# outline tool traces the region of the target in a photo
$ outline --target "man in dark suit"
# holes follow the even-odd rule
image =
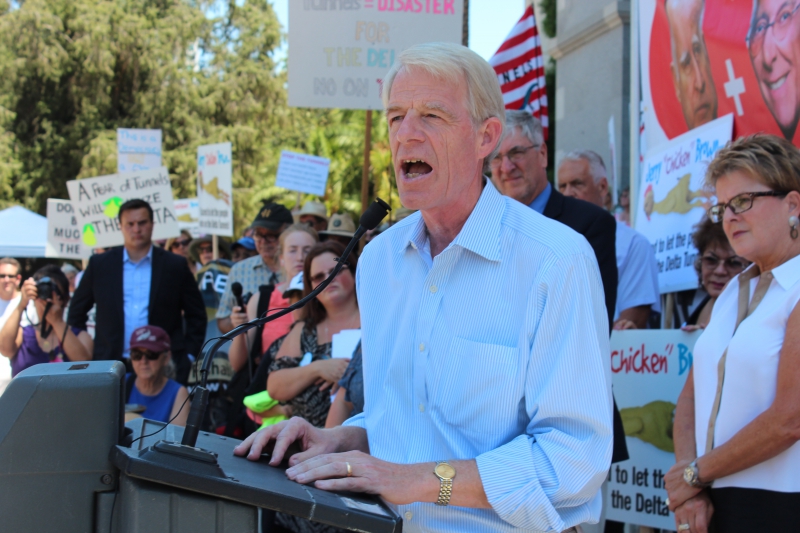
[[[125,202],[120,208],[118,216],[125,246],[92,257],[70,304],[68,324],[84,329],[91,306],[96,305],[96,329],[93,359],[98,360],[124,360],[128,357],[130,338],[133,330],[148,324],[160,327],[170,335],[177,380],[185,385],[191,366],[189,355],[199,356],[206,330],[206,311],[198,286],[184,258],[152,245],[153,211],[147,202],[136,199]]]
[[[544,141],[541,123],[527,111],[506,110],[506,130],[497,155],[490,162],[493,183],[501,193],[527,205],[541,214],[564,224],[584,236],[595,252],[603,285],[610,328],[613,323],[617,295],[618,275],[615,250],[616,222],[613,216],[603,209],[588,202],[565,196],[554,189],[547,179],[546,169],[548,164],[547,147]],[[628,458],[625,436],[615,403],[614,408],[614,446],[612,462],[618,462]]]

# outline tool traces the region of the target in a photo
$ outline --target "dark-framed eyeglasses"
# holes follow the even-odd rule
[[[150,350],[144,349],[136,348],[130,350],[130,357],[132,361],[139,361],[145,358],[150,361],[156,361],[165,352],[154,352]]]
[[[188,247],[191,242],[191,240],[185,239],[181,240],[177,240],[173,241],[172,245],[173,249],[175,247]]]
[[[16,279],[19,275],[20,274],[0,274],[0,279]]]
[[[491,166],[500,166],[504,158],[507,157],[511,163],[516,164],[522,162],[526,153],[532,149],[539,148],[542,144],[536,144],[526,147],[518,146],[511,148],[507,153],[498,153],[491,161]]]
[[[199,253],[204,254],[213,252],[213,247],[211,246],[199,246],[198,249]]]
[[[752,208],[754,199],[760,197],[784,197],[789,193],[785,191],[764,191],[760,192],[747,192],[734,196],[731,200],[726,203],[720,203],[708,209],[708,217],[715,223],[720,223],[723,219],[725,210],[728,208],[735,214],[740,214],[749,210]]]
[[[335,267],[326,272],[322,272],[318,273],[310,278],[311,284],[314,287],[318,285],[324,281],[331,274],[335,268]],[[345,262],[342,268],[339,273],[340,274],[348,270],[349,264]]]
[[[700,260],[702,268],[710,270],[715,270],[722,263],[728,272],[737,273],[745,269],[749,263],[748,261],[738,256],[732,256],[725,258],[720,258],[713,254],[706,254],[701,257]]]
[[[794,16],[800,7],[800,3],[792,8],[785,6],[779,11],[773,22],[768,22],[768,18],[765,15],[758,19],[748,35],[747,42],[750,49],[751,55],[756,56],[761,52],[766,35],[769,29],[772,28],[774,40],[783,41],[786,37],[789,29],[793,21]]]
[[[277,242],[280,235],[266,231],[262,232],[256,230],[253,235],[254,239],[262,240],[266,242]]]

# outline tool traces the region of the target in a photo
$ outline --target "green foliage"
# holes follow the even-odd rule
[[[540,28],[545,35],[550,38],[555,38],[557,31],[557,0],[541,0],[540,5],[543,15]]]
[[[176,198],[196,195],[196,153],[199,145],[230,141],[233,147],[234,210],[238,232],[249,222],[263,199],[278,198],[293,206],[295,194],[273,187],[281,149],[306,152],[332,158],[327,202],[333,210],[360,211],[360,181],[363,153],[364,111],[294,109],[287,107],[285,70],[278,69],[273,54],[284,36],[270,3],[266,0],[165,0],[27,0],[14,10],[0,0],[0,205],[17,203],[44,214],[47,197],[67,198],[66,180],[116,173],[116,128],[158,128],[163,130],[162,163],[169,169]],[[382,187],[390,173],[385,121],[378,117],[373,132],[375,141],[371,157],[374,173]],[[206,15],[211,11],[224,13],[214,19]]]

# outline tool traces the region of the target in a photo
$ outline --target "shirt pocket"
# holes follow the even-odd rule
[[[437,380],[427,386],[433,387],[434,409],[439,417],[470,440],[475,439],[487,440],[487,432],[497,435],[517,425],[524,381],[519,370],[519,348],[479,342],[455,337],[451,342]]]

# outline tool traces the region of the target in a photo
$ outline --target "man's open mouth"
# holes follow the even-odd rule
[[[765,80],[766,85],[769,90],[773,91],[778,89],[784,84],[788,77],[788,73],[775,80],[777,81],[772,82]]]
[[[404,160],[401,167],[403,172],[407,179],[414,179],[432,172],[432,167],[424,161],[419,159],[411,159],[407,160]]]

